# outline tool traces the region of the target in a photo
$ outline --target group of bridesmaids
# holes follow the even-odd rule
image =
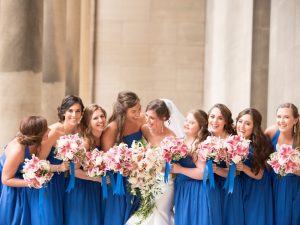
[[[156,99],[147,104],[145,113],[141,112],[140,100],[134,92],[124,91],[118,94],[112,114],[108,120],[105,110],[97,104],[91,104],[85,108],[80,97],[72,95],[66,96],[57,110],[59,121],[48,126],[46,119],[40,116],[28,116],[20,122],[19,130],[14,139],[6,145],[4,152],[0,159],[1,182],[0,187],[0,220],[2,225],[42,225],[131,225],[135,224],[154,225],[300,225],[300,170],[280,178],[267,166],[266,161],[271,153],[276,151],[276,146],[285,144],[300,147],[299,113],[297,107],[291,103],[286,103],[279,106],[276,112],[276,124],[263,131],[261,127],[262,117],[258,110],[251,108],[245,109],[239,113],[234,123],[231,112],[224,104],[215,104],[208,112],[198,109],[189,111],[184,119],[174,104],[168,99]],[[124,142],[130,147],[134,140],[140,140],[144,137],[151,146],[158,146],[166,136],[182,136],[190,151],[189,156],[172,165],[168,183],[164,183],[164,175],[163,171],[156,176],[162,193],[158,194],[155,199],[156,206],[149,217],[141,219],[133,213],[139,209],[140,197],[131,195],[128,189],[124,195],[115,195],[109,184],[107,199],[102,196],[101,178],[92,178],[87,175],[80,165],[75,165],[75,186],[71,191],[65,192],[70,176],[64,176],[70,169],[70,163],[55,159],[55,145],[62,135],[79,133],[84,139],[84,145],[87,151],[95,149],[106,151],[116,144]],[[197,146],[209,136],[214,136],[224,139],[233,134],[238,134],[251,141],[247,160],[236,165],[234,190],[231,194],[223,188],[228,172],[227,164],[213,165],[215,188],[204,184],[203,177],[206,164],[197,157]],[[44,189],[29,188],[27,183],[22,177],[22,169],[26,157],[30,159],[34,153],[39,159],[49,159],[54,176]],[[124,185],[128,186],[128,182],[124,178]]]

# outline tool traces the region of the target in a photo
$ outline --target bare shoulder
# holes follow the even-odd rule
[[[150,135],[150,130],[148,126],[146,125],[148,124],[143,124],[141,128],[141,130],[143,134],[144,137],[148,140],[148,139]]]
[[[139,122],[141,125],[142,127],[145,123],[146,125],[146,118],[144,113],[141,113],[140,116]]]
[[[12,158],[17,161],[19,161],[21,162],[24,157],[24,146],[21,144],[15,139],[8,144],[5,150],[6,159],[7,158]]]
[[[175,138],[176,135],[171,129],[167,128],[166,136],[174,136]]]
[[[104,130],[101,136],[101,146],[104,151],[108,150],[110,148],[115,144],[117,137],[117,125],[115,121],[112,121],[112,122],[108,124],[106,128]]]
[[[278,126],[275,124],[271,126],[266,129],[264,133],[270,138],[272,138],[275,134],[278,129]]]

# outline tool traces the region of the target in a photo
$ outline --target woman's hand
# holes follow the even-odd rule
[[[69,170],[70,168],[70,162],[68,161],[63,161],[59,166],[58,164],[57,172],[64,172]]]
[[[174,163],[172,164],[171,165],[171,173],[176,174],[180,173],[181,167],[179,164]]]
[[[240,162],[237,164],[236,165],[236,170],[239,171],[243,172],[244,170],[244,163]]]

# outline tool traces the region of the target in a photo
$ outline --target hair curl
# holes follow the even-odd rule
[[[46,119],[40,116],[30,116],[23,118],[20,123],[19,130],[19,131],[16,136],[17,140],[20,144],[28,146],[38,144],[36,145],[40,145],[42,141],[43,137],[48,130],[48,126],[47,121]]]
[[[126,113],[128,109],[134,107],[140,100],[137,95],[133,92],[129,91],[123,91],[118,93],[117,101],[114,103],[112,116],[110,117],[108,122],[116,121],[117,125],[117,135],[116,142],[118,143],[122,142]]]
[[[260,169],[265,169],[266,167],[265,161],[266,161],[268,157],[272,152],[272,146],[270,141],[264,133],[261,127],[262,119],[262,117],[260,113],[257,109],[253,108],[247,108],[245,109],[239,113],[236,119],[236,124],[242,116],[246,115],[250,115],[252,119],[253,123],[253,129],[252,133],[250,137],[251,143],[251,145],[253,149],[253,157],[251,161],[252,166],[251,169],[255,174],[258,174]]]
[[[106,119],[107,116],[106,111],[100,106],[96,104],[92,104],[90,105],[84,109],[83,115],[80,124],[80,130],[82,137],[84,137],[87,141],[90,149],[93,149],[97,147],[95,139],[92,133],[92,129],[90,125],[90,121],[92,120],[93,113],[98,110],[100,110],[104,115]]]

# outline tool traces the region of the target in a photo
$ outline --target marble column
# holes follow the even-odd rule
[[[266,127],[267,119],[268,93],[268,80],[269,52],[270,23],[271,1],[269,0],[260,1],[262,0],[254,0],[253,13],[253,27],[252,52],[251,85],[251,101],[250,105],[255,108],[259,110],[263,117],[262,126],[264,128]]]
[[[20,120],[25,116],[37,114],[41,114],[41,94],[42,72],[42,47],[43,1],[37,0],[1,0],[0,13],[0,32],[1,36],[0,41],[0,101],[1,103],[0,118],[1,129],[0,134],[0,145],[2,146],[9,142],[14,136],[18,129]]]
[[[207,3],[206,21],[205,52],[204,93],[204,107],[207,111],[214,103],[224,103],[230,108],[235,119],[238,112],[250,105],[251,91],[251,64],[252,42],[253,1],[227,1],[209,0]]]
[[[270,29],[269,76],[268,99],[268,125],[274,124],[275,120],[276,110],[279,105],[286,102],[293,102],[300,110],[300,99],[299,95],[300,79],[300,0],[291,0],[287,1],[279,0],[277,1],[271,1],[271,25]]]
[[[43,57],[43,79],[42,90],[42,107],[43,115],[45,115],[50,123],[52,123],[58,120],[57,113],[57,107],[61,102],[62,99],[65,95],[66,75],[65,77],[66,69],[66,56],[65,52],[66,44],[66,0],[44,0],[44,18]]]

